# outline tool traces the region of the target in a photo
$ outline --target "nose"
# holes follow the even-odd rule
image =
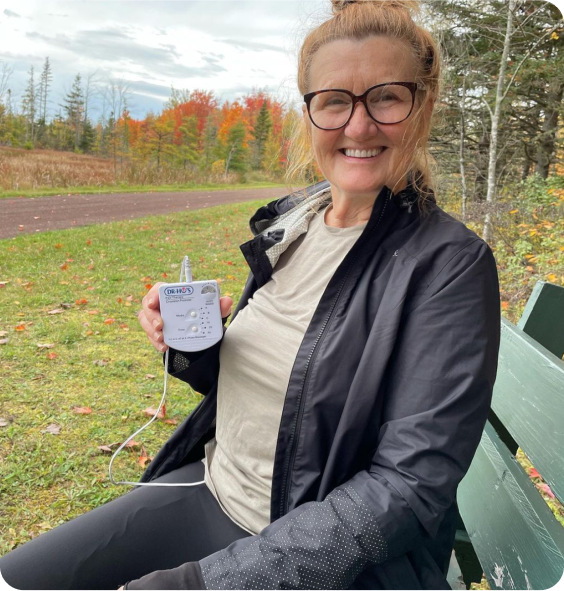
[[[358,139],[376,134],[379,130],[378,124],[370,117],[364,104],[360,103],[356,104],[351,118],[345,127],[345,135],[352,138]]]

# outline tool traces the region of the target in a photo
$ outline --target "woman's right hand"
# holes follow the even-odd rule
[[[159,287],[165,282],[159,282],[154,284],[142,300],[142,309],[138,314],[138,319],[150,342],[157,351],[164,352],[169,348],[163,341],[163,321],[160,312]],[[220,297],[220,308],[222,318],[226,318],[231,313],[233,301],[229,296]]]

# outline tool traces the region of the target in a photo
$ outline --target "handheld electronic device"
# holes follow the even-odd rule
[[[216,280],[198,281],[192,281],[192,276],[189,259],[185,256],[182,266],[181,274],[179,283],[163,284],[159,289],[160,309],[164,324],[163,331],[164,342],[173,349],[188,352],[199,351],[209,348],[220,340],[224,334],[219,302],[220,292],[218,284]]]
[[[174,349],[185,352],[200,351],[210,347],[223,338],[223,325],[220,308],[220,290],[216,280],[200,281],[192,281],[192,273],[189,257],[185,256],[182,262],[179,283],[164,284],[159,287],[160,312],[163,319],[163,336],[165,344]],[[163,392],[159,406],[154,415],[150,420],[121,444],[111,458],[109,465],[109,478],[113,485],[147,486],[193,486],[204,484],[205,481],[190,483],[166,483],[115,481],[112,474],[112,468],[114,460],[124,447],[156,419],[165,401],[168,375],[169,349],[166,350],[164,368],[165,375]]]

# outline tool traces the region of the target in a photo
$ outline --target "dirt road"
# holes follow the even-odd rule
[[[162,214],[250,200],[271,200],[285,195],[287,191],[283,186],[279,188],[249,189],[229,191],[196,191],[172,193],[167,192],[78,195],[31,198],[0,199],[0,239],[10,238],[23,233],[32,233],[83,226],[91,224]]]

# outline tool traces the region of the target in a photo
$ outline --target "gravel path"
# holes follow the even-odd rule
[[[34,233],[50,230],[61,229],[172,212],[196,209],[236,202],[261,199],[272,200],[285,195],[287,191],[284,187],[274,188],[210,191],[103,194],[61,196],[30,198],[0,199],[0,239],[10,238],[23,233]]]

